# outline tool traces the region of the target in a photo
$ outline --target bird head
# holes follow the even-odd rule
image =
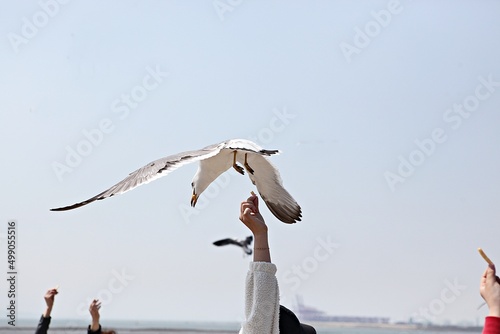
[[[199,197],[208,186],[209,186],[210,182],[206,183],[208,182],[203,178],[198,177],[198,173],[197,173],[194,178],[192,183],[191,184],[192,188],[191,207],[195,207]]]
[[[194,176],[191,184],[193,191],[191,199],[191,205],[193,208],[196,204],[199,197],[217,177],[221,175],[224,171],[228,169],[231,164],[226,163],[232,160],[223,159],[219,162],[220,158],[213,157],[200,161],[200,163],[197,171]]]

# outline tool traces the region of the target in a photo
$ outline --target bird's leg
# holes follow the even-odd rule
[[[253,175],[254,174],[254,170],[250,167],[247,161],[247,153],[245,153],[245,160],[244,165],[248,172]]]
[[[234,154],[233,157],[233,168],[239,173],[243,175],[244,175],[244,171],[243,167],[242,167],[238,165],[237,165],[236,161],[236,157],[237,151],[234,151],[233,154]]]

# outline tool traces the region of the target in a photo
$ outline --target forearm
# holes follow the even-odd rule
[[[487,304],[489,309],[489,313],[488,315],[492,317],[500,317],[500,301],[498,297],[494,298],[491,298],[487,300]]]
[[[488,316],[500,318],[500,310],[497,308],[491,308],[489,313]]]
[[[258,233],[254,234],[254,254],[253,261],[256,262],[271,262],[270,252],[268,240],[268,236],[267,231],[264,233]]]
[[[99,322],[99,318],[93,318],[91,323],[90,330],[94,332],[98,331],[100,327]]]
[[[44,311],[43,316],[45,318],[49,318],[51,315],[52,308],[51,306],[47,306],[46,310]]]

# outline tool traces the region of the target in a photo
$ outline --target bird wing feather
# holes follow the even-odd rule
[[[93,202],[97,200],[101,200],[116,195],[121,194],[166,175],[178,168],[184,165],[197,161],[209,158],[219,153],[221,149],[221,144],[211,145],[199,150],[188,151],[169,156],[153,161],[131,173],[126,178],[104,191],[84,201],[63,207],[51,209],[51,211],[64,211],[77,208]]]
[[[256,186],[259,193],[269,209],[278,219],[285,223],[291,224],[302,219],[301,208],[295,200],[284,187],[278,170],[271,163],[268,159],[260,154],[253,154],[247,153],[247,162],[254,171],[254,174],[248,173],[251,180]]]
[[[223,239],[213,242],[214,245],[218,246],[222,246],[232,244],[240,246],[234,239],[230,238],[225,238],[227,239]]]

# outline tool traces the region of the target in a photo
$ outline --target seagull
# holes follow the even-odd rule
[[[238,246],[242,248],[245,254],[250,255],[252,254],[252,249],[249,247],[253,240],[253,236],[249,236],[245,239],[241,239],[229,238],[223,239],[213,242],[213,244],[217,246],[234,245]]]
[[[283,186],[279,171],[271,163],[267,157],[272,155],[279,154],[280,150],[266,150],[251,141],[243,139],[231,139],[196,150],[188,151],[172,155],[153,161],[131,173],[124,179],[108,189],[84,201],[67,206],[50,209],[52,211],[63,211],[75,209],[93,202],[97,200],[101,200],[116,195],[121,194],[166,175],[178,168],[191,162],[199,161],[199,166],[191,184],[192,188],[191,205],[194,208],[199,197],[208,186],[219,176],[232,167],[239,173],[244,175],[246,170],[251,181],[256,187],[261,197],[275,217],[284,223],[291,224],[301,221],[302,214],[301,208],[295,200]]]

